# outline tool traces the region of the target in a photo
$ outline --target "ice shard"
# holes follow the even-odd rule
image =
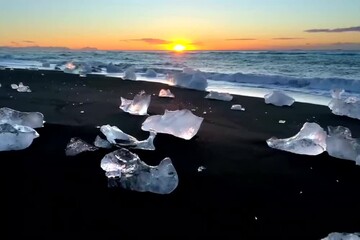
[[[188,140],[195,136],[199,129],[204,118],[196,116],[190,111],[186,109],[181,110],[171,111],[165,110],[164,115],[156,115],[148,117],[142,124],[142,130],[147,131],[154,131],[160,133],[170,134],[174,136]]]
[[[22,150],[30,146],[34,139],[40,136],[39,135],[33,128],[30,127],[14,124],[13,125],[8,123],[4,123],[0,124],[0,151]]]
[[[159,97],[175,98],[174,94],[172,93],[171,92],[169,89],[161,89],[159,93]]]
[[[150,132],[150,136],[145,140],[141,141],[138,140],[134,137],[125,133],[117,127],[108,125],[104,125],[100,127],[100,131],[106,136],[108,142],[115,145],[122,146],[130,147],[134,149],[151,150],[155,150],[155,147],[153,143],[156,133],[154,132]]]
[[[237,105],[232,105],[231,108],[231,110],[234,110],[245,111],[245,108],[242,107],[242,105],[236,104]]]
[[[328,105],[328,106],[331,110],[333,114],[342,116],[346,116],[357,119],[360,119],[360,99],[356,97],[352,96],[351,96],[347,98],[342,98],[342,95],[345,91],[341,89],[337,89],[332,91],[331,96],[332,94],[332,99]]]
[[[205,98],[210,99],[226,101],[231,101],[233,99],[233,95],[232,97],[229,93],[222,93],[213,91],[209,91],[211,92],[206,96],[205,97]]]
[[[100,136],[96,136],[94,143],[95,146],[99,148],[103,148],[108,149],[112,148],[112,144],[108,141],[104,139],[103,140]]]
[[[265,102],[267,104],[272,104],[276,106],[290,106],[296,101],[291,97],[290,97],[283,92],[281,91],[274,91],[270,93],[269,93],[264,96]]]
[[[135,154],[124,148],[123,148],[105,155],[101,162],[101,167],[106,173],[106,175],[109,179],[109,186],[114,187],[120,187],[131,190],[141,192],[150,192],[160,194],[168,194],[175,190],[178,185],[178,176],[170,158],[166,158],[161,161],[158,166],[150,166],[145,163]]]
[[[318,125],[319,124],[314,123],[306,122],[298,133],[294,136],[289,138],[283,139],[279,139],[275,137],[270,138],[266,141],[269,147],[276,149],[290,152],[298,154],[309,155],[316,155],[320,154],[326,150],[326,139],[327,135],[323,128]]]
[[[66,156],[75,156],[83,152],[90,151],[94,151],[98,150],[98,148],[93,146],[93,145],[87,143],[81,139],[79,138],[71,138],[69,143],[67,145],[65,151]]]
[[[42,113],[36,112],[22,112],[11,109],[12,108],[2,107],[4,108],[0,108],[0,124],[5,123],[7,123],[21,125],[27,126],[32,128],[36,128],[43,127],[44,120],[44,116]]]
[[[360,139],[352,138],[351,132],[348,128],[341,126],[334,127],[332,126],[328,126],[328,135],[326,141],[327,151],[329,155],[337,158],[355,161],[357,165],[360,165]]]
[[[151,99],[151,95],[146,94],[143,90],[139,94],[135,95],[134,99],[133,100],[129,100],[121,97],[121,104],[120,109],[121,109],[125,112],[127,112],[133,115],[147,115],[147,110],[150,104]]]
[[[136,80],[137,78],[136,74],[135,73],[135,67],[129,67],[129,68],[125,70],[124,77],[124,79],[131,80]]]
[[[331,233],[326,237],[320,240],[360,240],[360,233],[345,233],[333,232],[335,233]]]

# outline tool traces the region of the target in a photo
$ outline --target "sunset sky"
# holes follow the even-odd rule
[[[60,0],[0,0],[0,46],[24,47],[29,46],[54,46],[74,48],[92,47],[100,49],[112,50],[166,50],[173,49],[175,44],[182,44],[189,50],[250,50],[273,49],[292,49],[296,48],[309,49],[360,49],[360,0]]]

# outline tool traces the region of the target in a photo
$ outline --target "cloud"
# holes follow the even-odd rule
[[[313,33],[335,33],[352,32],[360,32],[360,26],[356,26],[354,27],[343,28],[327,29],[309,29],[304,31],[304,32]]]
[[[11,41],[11,43],[10,41],[11,45],[19,46],[20,44],[19,43],[15,41]]]
[[[31,44],[35,44],[35,42],[30,40],[23,40],[22,42]]]
[[[256,40],[258,39],[252,38],[234,38],[232,39],[226,39],[226,41],[251,41]]]
[[[274,40],[296,40],[303,39],[305,38],[301,38],[287,37],[280,37],[276,38],[271,38]]]
[[[156,45],[169,44],[173,42],[165,40],[164,39],[148,38],[142,38],[140,39],[134,39],[120,40],[123,41],[129,42],[134,41],[139,41],[144,42],[150,44]]]

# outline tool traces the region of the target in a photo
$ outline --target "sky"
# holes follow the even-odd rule
[[[77,49],[89,47],[105,50],[171,50],[176,45],[181,44],[188,50],[238,50],[295,49],[360,49],[360,0],[60,0],[0,0],[0,46],[24,47],[31,46],[42,46],[67,47]]]

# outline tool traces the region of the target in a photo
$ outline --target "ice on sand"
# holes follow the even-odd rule
[[[174,94],[172,93],[171,92],[169,89],[161,89],[159,93],[159,97],[175,98]]]
[[[135,67],[129,67],[129,68],[125,70],[124,77],[124,79],[131,80],[136,80],[137,78],[135,72]]]
[[[306,122],[298,133],[294,136],[289,138],[283,139],[279,139],[275,137],[270,138],[266,141],[269,147],[298,154],[309,155],[316,155],[320,154],[326,150],[326,139],[327,135],[323,128],[318,125],[319,124],[314,123]]]
[[[170,134],[174,136],[188,140],[195,136],[199,129],[204,118],[196,116],[190,111],[186,109],[181,110],[171,111],[165,110],[164,115],[156,115],[148,117],[142,124],[142,130],[147,131],[154,131],[160,133]]]
[[[345,233],[333,232],[335,233],[331,233],[326,237],[320,240],[360,240],[360,233]]]
[[[39,135],[33,128],[26,126],[19,125],[15,124],[3,123],[1,124],[0,125],[0,151],[22,150],[30,146],[34,139],[38,137],[39,137]]]
[[[326,140],[327,150],[329,155],[337,158],[355,161],[357,165],[360,165],[360,139],[352,138],[351,132],[348,128],[341,126],[333,127],[328,125],[328,136]]]
[[[157,76],[156,70],[155,72],[153,69],[147,69],[147,70],[144,75],[146,77],[152,78],[156,78]]]
[[[79,138],[71,138],[69,143],[67,145],[65,151],[66,156],[74,156],[79,154],[83,152],[90,151],[94,151],[98,150],[98,148],[93,146],[93,145],[87,143],[81,139]]]
[[[272,104],[276,106],[290,106],[296,101],[291,97],[290,97],[283,92],[281,91],[274,91],[270,93],[269,93],[264,96],[265,102],[267,104]]]
[[[178,185],[178,176],[170,158],[166,158],[161,161],[158,166],[150,166],[145,163],[135,154],[124,148],[123,148],[105,155],[101,162],[101,168],[106,171],[106,175],[109,179],[109,186],[115,187],[118,186],[123,188],[140,192],[150,192],[160,194],[168,194],[175,190]]]
[[[205,97],[205,98],[210,99],[226,101],[231,101],[233,99],[233,95],[232,97],[229,93],[222,93],[213,91],[209,91],[211,92],[206,96]]]
[[[232,105],[231,108],[231,110],[234,110],[245,111],[245,108],[242,107],[242,105],[236,104],[237,105]]]
[[[150,132],[150,136],[146,140],[140,141],[138,140],[134,137],[125,133],[117,127],[108,125],[104,125],[100,127],[100,131],[106,136],[108,142],[115,145],[122,146],[130,147],[135,149],[150,150],[155,150],[155,147],[153,143],[156,133],[154,132]]]
[[[22,112],[11,109],[12,108],[2,107],[4,108],[0,108],[0,124],[5,123],[21,125],[27,126],[32,128],[36,128],[43,127],[44,120],[44,116],[42,113],[36,112]]]
[[[147,114],[147,110],[150,104],[151,99],[151,95],[146,94],[144,91],[143,91],[136,95],[135,96],[133,100],[126,99],[121,97],[121,104],[120,109],[121,109],[125,112],[127,112],[133,115],[145,115]]]
[[[94,143],[95,146],[99,148],[101,148],[110,149],[112,146],[112,144],[108,141],[104,139],[103,140],[100,136],[96,136]]]
[[[31,92],[31,90],[29,86],[25,86],[21,81],[18,85],[16,84],[12,84],[10,85],[12,89],[16,90],[15,89],[19,92]]]
[[[335,89],[337,90],[332,90],[332,99],[328,105],[328,106],[331,110],[333,114],[342,116],[346,116],[357,119],[360,119],[360,99],[356,97],[351,96],[347,98],[342,98],[342,95],[345,91],[341,89]]]

